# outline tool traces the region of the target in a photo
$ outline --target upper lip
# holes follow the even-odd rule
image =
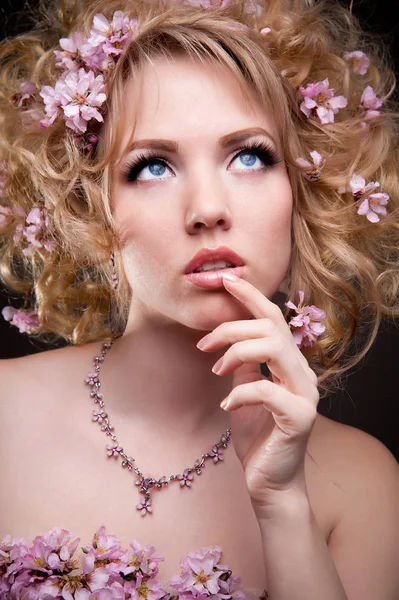
[[[243,259],[236,253],[229,248],[224,246],[221,246],[216,248],[203,248],[195,255],[185,268],[185,274],[191,273],[207,262],[214,262],[219,260],[223,260],[236,266],[243,266],[245,263]]]

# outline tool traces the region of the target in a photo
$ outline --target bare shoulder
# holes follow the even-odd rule
[[[44,401],[48,396],[49,390],[54,390],[58,386],[68,385],[78,374],[82,377],[82,364],[86,363],[90,367],[90,356],[94,347],[99,347],[99,343],[93,343],[81,346],[70,346],[41,352],[21,357],[0,360],[0,379],[1,383],[0,408],[4,411],[11,405],[14,409],[19,402],[27,408],[29,404],[29,397],[34,397],[36,402]]]
[[[340,490],[339,499],[335,506],[335,529],[344,522],[365,518],[364,527],[375,511],[379,512],[384,511],[388,521],[395,522],[395,527],[398,528],[397,509],[399,502],[399,465],[396,459],[389,449],[379,440],[373,436],[355,427],[333,421],[319,414],[317,418],[309,445],[309,449],[318,465],[327,475],[328,479]],[[371,526],[370,521],[367,526]]]
[[[337,422],[322,415],[318,414],[312,435],[312,442],[311,447],[324,464],[328,464],[331,475],[336,477],[346,489],[351,489],[359,483],[364,474],[375,475],[374,471],[386,469],[392,474],[399,475],[399,465],[395,458],[388,448],[377,438],[362,430],[352,426]]]
[[[328,547],[348,598],[373,598],[396,599],[399,583],[399,573],[397,567],[397,558],[399,554],[399,465],[392,453],[380,440],[357,428],[335,422],[319,415],[315,428],[315,435],[312,443],[315,456],[327,470],[329,478],[335,481],[341,491],[338,502],[333,507],[336,516],[335,525],[328,539]]]

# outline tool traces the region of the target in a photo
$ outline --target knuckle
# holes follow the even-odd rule
[[[276,325],[272,319],[266,318],[264,319],[263,320],[263,331],[265,336],[269,336],[272,334],[274,334],[277,328]]]
[[[283,355],[286,351],[286,342],[284,338],[280,336],[274,339],[272,346],[272,352],[274,356],[274,357],[278,357],[279,355]]]
[[[316,402],[308,402],[306,411],[307,419],[308,421],[313,422],[315,421],[318,413],[317,412],[317,406]]]
[[[266,395],[267,390],[269,386],[269,381],[265,379],[261,379],[256,381],[255,386],[255,391],[257,395],[262,396]]]
[[[314,371],[308,366],[307,369],[307,373],[313,385],[317,386],[318,384],[318,377]]]

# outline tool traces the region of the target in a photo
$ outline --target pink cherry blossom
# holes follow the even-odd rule
[[[17,327],[20,333],[26,333],[30,334],[35,333],[40,326],[40,323],[38,319],[38,313],[34,310],[30,310],[17,309],[11,306],[7,306],[2,309],[2,317],[12,325]]]
[[[95,47],[101,46],[103,51],[107,54],[116,56],[120,55],[131,38],[137,26],[137,19],[130,19],[121,11],[115,11],[111,23],[103,14],[99,13],[94,16],[92,28],[88,39],[88,43]]]
[[[106,100],[104,80],[102,73],[96,76],[92,71],[86,71],[82,68],[77,71],[71,71],[65,74],[58,79],[54,88],[47,86],[43,87],[40,94],[43,98],[48,119],[48,124],[52,124],[59,113],[59,108],[62,109],[66,118],[66,125],[78,133],[84,133],[87,128],[87,122],[94,117],[98,121],[103,122],[103,117],[98,110]]]
[[[50,86],[46,85],[41,87],[39,94],[42,98],[44,103],[47,118],[40,121],[40,125],[44,128],[49,127],[55,120],[59,114],[59,108],[61,105],[60,78],[56,83],[54,88]]]
[[[291,328],[294,339],[299,348],[312,346],[318,337],[325,331],[325,326],[320,322],[327,316],[324,310],[313,305],[308,306],[304,306],[304,293],[301,289],[299,292],[299,305],[297,306],[290,301],[284,304],[289,308],[295,311],[296,315],[292,317],[288,324]]]
[[[220,593],[220,582],[219,578],[223,571],[219,563],[221,555],[221,548],[216,546],[193,551],[179,561],[181,571],[179,575],[172,576],[170,583],[172,588],[176,589],[178,594],[192,594],[196,597],[203,594],[204,596],[217,595]]]
[[[0,231],[5,229],[6,228],[7,228],[13,217],[13,216],[12,212],[10,208],[2,205],[0,205]]]
[[[60,597],[66,600],[122,600],[133,599],[160,600],[170,595],[157,581],[158,565],[165,558],[156,554],[154,545],[147,545],[143,548],[135,539],[130,542],[131,551],[123,549],[117,537],[107,535],[103,524],[97,530],[90,545],[81,548],[83,552],[80,571],[75,555],[80,539],[74,539],[70,531],[55,528],[42,536],[37,536],[30,546],[26,540],[7,536],[0,541],[0,598],[23,598],[27,600],[41,600]],[[210,597],[237,600],[247,600],[244,592],[239,589],[240,578],[232,575],[229,565],[220,562],[222,552],[220,546],[208,546],[193,551],[180,559],[180,573],[169,578],[172,587],[180,594],[182,599],[191,597],[197,600],[206,600]],[[228,577],[220,578],[228,573]]]
[[[363,200],[360,205],[357,212],[360,215],[364,215],[370,222],[375,223],[380,221],[379,214],[383,215],[387,215],[387,210],[385,206],[388,202],[390,196],[386,193],[376,193],[372,194]]]
[[[88,46],[87,39],[82,32],[74,32],[70,38],[61,38],[59,41],[62,51],[57,50],[53,51],[56,57],[56,65],[64,68],[70,71],[76,71],[85,66],[84,55]]]
[[[307,168],[307,170],[304,174],[304,177],[310,181],[317,181],[320,177],[320,172],[325,165],[326,159],[321,156],[315,149],[314,151],[310,152],[310,157],[311,155],[313,161],[313,165],[307,160],[301,157],[296,159],[296,163],[300,166]]]
[[[352,64],[353,72],[362,75],[366,74],[370,64],[370,61],[368,57],[364,52],[357,50],[350,52],[346,52],[343,57]]]
[[[15,105],[19,108],[25,108],[37,100],[37,96],[39,91],[35,84],[30,81],[25,81],[20,84],[20,91],[12,96],[12,100]]]
[[[329,81],[327,77],[325,80],[308,84],[306,88],[300,85],[300,92],[304,99],[300,106],[300,110],[308,117],[316,114],[322,124],[334,123],[334,114],[347,106],[347,98],[344,96],[334,96],[334,89],[329,87]]]
[[[128,560],[126,568],[123,571],[124,575],[131,575],[129,574],[140,572],[148,577],[153,577],[158,574],[159,570],[158,563],[162,562],[166,559],[160,555],[156,554],[156,550],[154,546],[150,544],[146,544],[144,548],[135,540],[133,540],[129,543],[132,550],[132,556]]]
[[[375,109],[380,108],[383,103],[376,95],[372,87],[368,85],[364,90],[362,94],[360,102],[360,106],[366,110],[365,115],[365,120],[372,120],[376,118],[380,115],[380,111]]]
[[[245,4],[244,5],[244,12],[251,15],[255,17],[260,17],[262,13],[263,9],[262,5],[257,2],[255,1],[257,0],[246,0]]]
[[[350,181],[349,186],[341,186],[338,190],[339,193],[352,192],[353,197],[361,203],[358,207],[357,214],[364,216],[371,222],[375,223],[380,221],[379,214],[383,215],[387,215],[387,210],[385,207],[390,197],[387,193],[382,192],[376,193],[369,193],[379,187],[381,183],[373,181],[367,184],[364,178],[358,175],[354,174]]]
[[[44,207],[34,207],[25,218],[25,226],[21,223],[17,225],[13,236],[13,240],[16,245],[21,243],[26,246],[22,249],[22,253],[27,257],[31,257],[38,248],[43,248],[50,252],[54,250],[56,245],[54,240],[51,239],[52,233],[47,212]]]
[[[129,595],[125,596],[134,600],[141,600],[143,597],[147,600],[160,600],[165,595],[165,591],[158,582],[150,578],[151,579],[146,578],[141,572],[137,572],[135,579],[126,581],[124,587],[124,591]]]
[[[359,175],[354,174],[351,179],[348,186],[342,186],[338,188],[338,192],[341,193],[352,192],[353,196],[357,198],[361,196],[370,191],[374,190],[380,186],[379,182],[375,182],[373,181],[367,184],[364,178]]]
[[[205,9],[224,7],[231,3],[232,0],[183,0],[185,4],[190,5],[194,7],[201,7]]]

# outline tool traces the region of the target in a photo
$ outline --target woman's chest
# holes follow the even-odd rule
[[[150,543],[165,560],[158,563],[158,578],[164,581],[181,572],[180,560],[189,553],[202,548],[217,546],[222,550],[221,563],[228,566],[234,575],[240,577],[242,588],[263,591],[267,586],[260,531],[247,491],[243,471],[231,444],[224,454],[224,460],[215,464],[209,460],[201,476],[195,476],[191,487],[181,487],[176,480],[160,490],[152,489],[152,514],[141,515],[136,507],[143,498],[135,484],[137,477],[135,473],[122,468],[120,462],[107,457],[97,432],[84,438],[81,433],[87,429],[48,419],[47,428],[42,421],[37,429],[25,420],[19,422],[19,426],[7,435],[7,460],[2,467],[2,484],[0,492],[0,539],[7,534],[25,538],[28,542],[56,527],[69,530],[74,536],[80,538],[78,549],[93,542],[93,536],[100,526],[105,525],[107,535],[116,536],[124,549],[132,551],[130,544],[134,539],[143,547]],[[307,485],[313,511],[327,542],[334,523],[334,498],[328,488],[328,479],[321,477],[313,462],[309,461],[306,466]],[[137,452],[146,455],[146,465],[158,465],[153,474],[138,464],[146,477],[168,476],[177,471],[167,468],[168,447],[164,449],[164,456],[157,456],[136,440]],[[181,455],[181,471],[190,465],[197,455]]]

